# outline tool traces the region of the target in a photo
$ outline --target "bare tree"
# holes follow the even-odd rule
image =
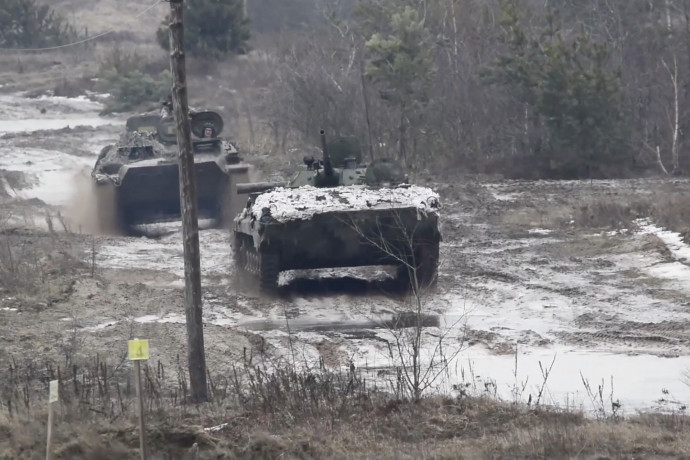
[[[406,295],[399,303],[388,329],[393,338],[388,344],[388,352],[397,372],[394,389],[397,394],[419,400],[425,391],[432,387],[448,369],[449,365],[460,352],[464,342],[464,314],[451,324],[442,327],[439,320],[430,315],[428,302],[435,291],[438,277],[440,235],[437,231],[438,215],[428,215],[416,210],[420,214],[412,217],[407,210],[388,210],[375,220],[375,225],[366,226],[353,219],[344,222],[357,232],[362,242],[381,254],[381,259],[397,267],[397,287]],[[457,339],[455,343],[448,343],[453,339]]]

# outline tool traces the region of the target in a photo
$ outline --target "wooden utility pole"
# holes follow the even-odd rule
[[[183,0],[170,0],[171,9],[169,29],[170,39],[173,107],[176,124],[177,143],[179,151],[179,170],[180,200],[183,230],[185,285],[185,303],[188,349],[188,363],[192,401],[198,403],[207,401],[206,367],[203,334],[199,238],[195,166],[192,150],[186,81],[184,42]]]

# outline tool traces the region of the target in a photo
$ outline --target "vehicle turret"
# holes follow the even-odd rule
[[[338,185],[338,179],[334,169],[332,163],[329,153],[325,132],[324,130],[320,130],[320,138],[322,147],[323,161],[322,159],[323,167],[323,172],[317,171],[316,182],[315,186],[323,187],[334,186]]]

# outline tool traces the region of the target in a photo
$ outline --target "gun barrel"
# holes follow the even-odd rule
[[[334,172],[329,153],[327,147],[327,143],[325,134],[325,130],[320,130],[320,135],[323,153],[324,173],[325,176],[333,176]]]
[[[247,194],[267,191],[272,188],[285,186],[286,184],[282,182],[258,182],[254,183],[240,183],[236,185],[237,194]]]

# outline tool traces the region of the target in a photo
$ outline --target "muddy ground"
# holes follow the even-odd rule
[[[424,311],[436,317],[439,325],[426,331],[429,350],[441,334],[452,363],[428,391],[466,391],[525,402],[541,393],[544,402],[554,406],[595,410],[603,403],[619,402],[625,411],[683,408],[690,400],[686,374],[690,368],[688,281],[690,277],[690,250],[682,236],[690,229],[685,220],[690,181],[679,179],[646,179],[619,181],[504,181],[493,178],[459,177],[442,182],[419,175],[418,182],[437,189],[443,198],[441,264],[437,289],[423,295]],[[46,97],[28,99],[18,94],[4,94],[3,103],[16,109],[5,112],[0,139],[0,260],[3,268],[0,298],[0,362],[28,358],[67,364],[99,355],[123,361],[128,338],[142,337],[150,339],[152,359],[173,370],[185,363],[182,245],[179,222],[149,227],[142,238],[93,234],[93,205],[88,174],[99,148],[116,137],[122,119],[98,117],[99,100]],[[284,273],[280,296],[270,299],[235,281],[228,229],[204,229],[201,233],[205,338],[208,367],[212,373],[224,374],[246,360],[348,369],[351,365],[386,387],[395,379],[389,345],[395,340],[384,319],[407,308],[404,296],[388,290],[386,269]],[[604,389],[594,401],[586,386]]]

